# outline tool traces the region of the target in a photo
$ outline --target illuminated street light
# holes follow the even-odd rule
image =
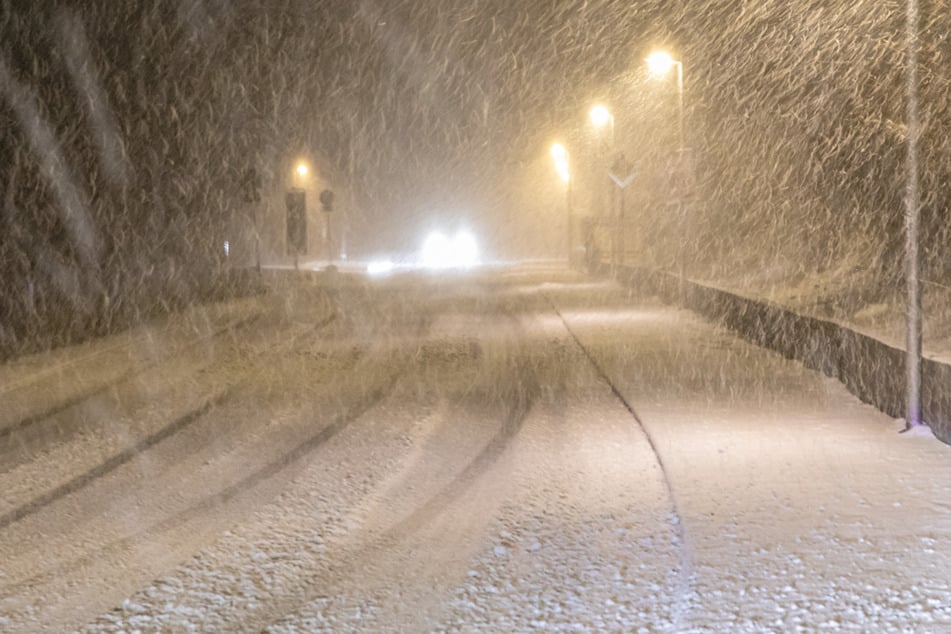
[[[674,59],[669,53],[662,51],[655,51],[648,56],[646,60],[649,72],[654,76],[658,78],[665,78],[672,68],[676,67],[677,71],[678,115],[679,143],[679,150],[682,159],[685,148],[684,117],[684,93],[683,66],[682,62]]]
[[[589,118],[594,126],[600,128],[611,123],[612,129],[614,120],[613,116],[605,106],[599,104],[592,107],[589,113]]]
[[[300,159],[294,166],[287,194],[288,199],[287,236],[288,251],[293,251],[295,271],[299,269],[299,256],[307,252],[307,195],[309,167],[306,161]]]
[[[610,126],[611,137],[610,142],[612,149],[615,143],[615,120],[613,115],[608,108],[601,104],[597,104],[590,109],[589,114],[589,118],[593,126],[598,129]]]
[[[612,149],[615,143],[615,118],[608,108],[601,104],[597,104],[590,109],[589,114],[589,118],[593,126],[598,129],[610,126],[611,135],[610,140]]]
[[[598,166],[594,173],[605,173],[600,170],[608,171],[606,156],[615,149],[616,141],[615,118],[605,105],[597,104],[589,110],[589,120],[596,129],[600,129],[610,125],[610,140],[606,141],[603,135],[598,134],[597,151],[597,159]],[[612,185],[608,182],[595,188],[593,202],[598,214],[603,215],[605,207],[605,195],[604,184],[610,189]]]
[[[676,62],[669,53],[661,51],[657,51],[650,54],[647,59],[648,68],[651,73],[656,76],[665,76],[673,67]]]
[[[561,143],[554,143],[551,148],[551,155],[554,159],[556,171],[566,186],[565,194],[566,194],[565,204],[566,216],[565,220],[566,228],[567,265],[570,269],[571,264],[572,242],[571,222],[572,212],[572,185],[570,171],[570,163],[569,154],[566,148]]]
[[[646,61],[650,74],[657,78],[662,79],[666,77],[672,68],[676,67],[677,75],[678,119],[678,141],[679,149],[678,153],[679,175],[684,190],[680,192],[679,197],[681,209],[684,209],[684,196],[688,182],[687,167],[685,152],[685,136],[684,85],[684,75],[682,62],[673,58],[669,53],[662,51],[654,51],[647,57]],[[681,268],[679,275],[683,278],[682,262],[683,258],[677,258]],[[692,183],[692,173],[689,179]]]

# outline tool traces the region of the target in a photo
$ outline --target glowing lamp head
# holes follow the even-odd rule
[[[646,60],[647,61],[648,69],[651,74],[659,77],[664,76],[673,68],[676,62],[668,52],[658,51],[649,55]]]
[[[604,105],[596,105],[589,111],[589,117],[593,125],[597,127],[603,127],[611,122],[612,116],[609,110]]]
[[[295,170],[298,176],[302,178],[307,176],[309,172],[308,166],[305,163],[301,162],[296,165]]]

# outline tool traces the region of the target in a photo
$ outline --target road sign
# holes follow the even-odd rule
[[[636,175],[630,162],[625,158],[624,154],[619,154],[609,170],[608,175],[617,186],[623,190],[631,183]]]

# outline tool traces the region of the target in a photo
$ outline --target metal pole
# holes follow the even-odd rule
[[[688,186],[692,184],[692,174],[688,175],[688,165],[686,155],[685,124],[684,93],[684,72],[682,60],[675,63],[677,71],[678,117],[678,139],[679,145],[678,154],[679,190],[678,194],[679,208],[682,218],[684,232],[688,230],[687,223],[688,219],[687,206],[687,198],[693,192],[688,192]],[[683,249],[677,258],[678,276],[678,282],[681,292],[681,302],[686,301],[683,293],[685,288],[684,279],[684,254]]]
[[[616,194],[613,181],[608,175],[607,184],[610,192],[609,199],[612,215],[616,214],[618,226],[614,236],[612,237],[614,256],[613,255],[614,276],[617,277],[622,261],[620,235],[621,229],[620,225],[621,221],[621,216],[615,208],[614,202]],[[611,145],[610,149],[609,160],[612,160],[617,150],[616,139],[616,121],[612,112],[610,119],[611,133]],[[610,163],[606,160],[606,168],[609,168]]]
[[[567,265],[570,270],[572,263],[572,182],[572,178],[570,174],[567,184],[566,191],[566,231],[567,253]]]
[[[919,14],[917,0],[907,0],[907,57],[906,61],[907,91],[907,140],[905,214],[906,244],[907,321],[906,344],[906,431],[921,424],[921,372],[922,332],[919,241],[919,198],[918,145],[920,133],[917,68],[919,43],[918,38]]]
[[[610,196],[611,214],[613,218],[615,227],[612,238],[612,245],[613,255],[612,260],[615,278],[620,268],[620,243],[621,219],[619,211],[615,201],[617,196],[616,187],[613,182],[609,178]]]
[[[330,212],[324,212],[325,220],[327,244],[327,249],[328,265],[333,264],[334,260],[334,246],[332,236],[332,228]]]
[[[679,132],[679,142],[681,159],[682,161],[685,149],[684,103],[684,88],[683,65],[681,61],[676,61],[677,73],[678,102]]]
[[[619,212],[618,216],[619,220],[618,241],[618,250],[619,268],[623,267],[625,259],[625,188],[619,188],[618,197],[619,195]]]
[[[259,215],[258,211],[261,207],[261,203],[259,203],[253,207],[252,225],[253,224],[252,230],[254,235],[255,249],[256,272],[261,273],[261,230],[260,228],[261,222],[258,217]]]
[[[348,171],[348,203],[344,209],[343,214],[341,232],[341,256],[344,260],[349,258],[348,250],[349,244],[351,216],[355,201],[354,170],[355,172],[355,122],[351,119],[350,126]]]

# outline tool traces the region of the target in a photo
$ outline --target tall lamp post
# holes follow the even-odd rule
[[[906,8],[906,72],[907,90],[906,113],[907,118],[905,216],[905,261],[907,291],[906,320],[906,431],[922,425],[922,369],[922,306],[920,272],[921,262],[919,250],[920,231],[919,144],[922,127],[919,110],[919,82],[917,69],[919,53],[919,11],[918,0],[908,0]]]
[[[571,196],[572,192],[572,181],[570,171],[570,163],[568,151],[561,143],[555,143],[551,148],[551,155],[555,162],[555,167],[559,177],[565,184],[566,192],[566,199],[565,203],[566,213],[566,246],[567,266],[571,268],[572,240],[572,230],[571,226],[572,206]]]
[[[601,104],[596,104],[589,110],[589,119],[592,125],[599,130],[610,126],[610,148],[612,153],[616,142],[616,133],[615,118],[608,108]],[[599,180],[608,188],[612,195],[609,199],[609,204],[613,205],[613,189],[607,177],[607,162],[605,158],[604,145],[601,144],[601,165],[598,167],[604,170],[599,176]],[[617,241],[618,231],[612,231],[611,244],[612,258],[615,267],[617,266],[619,245]],[[599,211],[603,214],[603,188],[598,186]]]
[[[677,74],[678,116],[678,126],[679,152],[682,159],[685,148],[684,109],[684,91],[683,68],[682,62],[674,59],[669,53],[662,51],[655,51],[646,58],[649,72],[654,76],[659,78],[664,77],[669,73],[671,69],[676,68]]]
[[[293,254],[295,271],[299,269],[299,259],[301,255],[306,254],[307,246],[307,213],[306,190],[309,180],[310,169],[307,163],[302,160],[296,163],[294,170],[293,186],[287,193],[287,219],[286,223],[287,249]]]
[[[609,125],[611,130],[611,144],[613,145],[615,141],[615,120],[613,115],[604,105],[598,104],[591,108],[589,112],[589,119],[594,126],[599,129]]]
[[[667,51],[654,51],[646,59],[648,70],[652,76],[659,79],[667,77],[672,69],[676,69],[678,109],[678,152],[677,163],[679,186],[678,206],[686,225],[686,207],[684,197],[687,193],[687,183],[688,179],[686,157],[684,94],[684,80],[683,63],[673,58]],[[678,257],[679,278],[683,279],[683,257]]]

